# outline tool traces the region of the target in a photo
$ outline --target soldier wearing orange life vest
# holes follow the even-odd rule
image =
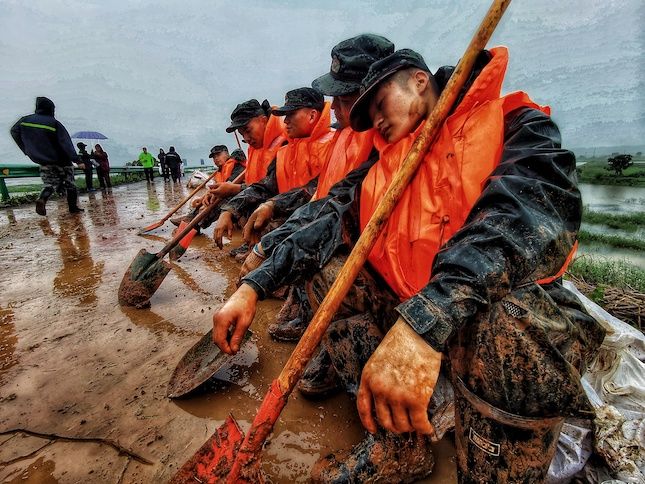
[[[326,334],[319,357],[331,362],[328,368],[338,383],[356,396],[359,415],[369,434],[355,449],[323,458],[314,468],[313,477],[316,482],[359,482],[366,475],[374,482],[413,481],[431,473],[433,462],[427,436],[434,431],[427,414],[440,371],[447,373],[454,387],[458,476],[461,482],[542,482],[546,476],[564,417],[589,415],[593,410],[580,385],[580,376],[605,336],[602,329],[557,277],[570,258],[580,224],[582,203],[576,184],[574,155],[560,146],[560,133],[545,109],[523,93],[500,94],[509,55],[504,47],[481,52],[468,82],[434,144],[389,219],[365,267]],[[373,127],[378,155],[333,188],[331,196],[308,204],[292,215],[302,227],[278,244],[264,263],[243,278],[240,288],[213,317],[215,343],[227,353],[235,353],[254,315],[256,301],[280,286],[308,277],[308,293],[315,308],[336,276],[340,258],[361,231],[443,88],[449,68],[432,75],[419,53],[403,49],[372,65],[351,114],[352,127],[358,131]]]
[[[270,164],[265,177],[261,181],[251,185],[224,205],[215,229],[214,238],[217,245],[221,247],[223,234],[228,233],[231,237],[234,220],[248,219],[245,225],[245,239],[250,239],[249,233],[263,231],[271,219],[265,219],[261,228],[256,217],[252,216],[254,210],[262,203],[270,204],[278,217],[284,220],[289,214],[290,207],[298,206],[311,198],[317,182],[317,177],[330,152],[333,133],[330,128],[330,104],[325,102],[322,94],[311,88],[300,88],[288,92],[285,97],[285,105],[270,112],[275,116],[285,116],[285,129],[289,142],[277,151],[275,162]],[[303,200],[298,203],[293,200]],[[244,252],[249,250],[245,247]]]

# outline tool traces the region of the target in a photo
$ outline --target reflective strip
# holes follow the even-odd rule
[[[54,127],[49,126],[40,124],[25,122],[21,122],[21,126],[25,126],[30,127],[44,129],[56,132],[56,128]]]

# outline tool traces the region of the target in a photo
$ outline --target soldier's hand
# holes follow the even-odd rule
[[[258,206],[254,212],[252,213],[244,227],[243,232],[243,240],[249,244],[254,244],[258,242],[260,237],[259,236],[272,219],[275,205],[273,201],[267,201]]]
[[[357,400],[358,412],[364,427],[373,434],[378,430],[374,415],[380,425],[387,430],[397,433],[416,431],[423,434],[434,435],[434,429],[428,418],[427,409],[439,375],[442,354],[436,351],[429,345],[403,320],[399,319],[386,335],[363,369]]]
[[[216,223],[214,230],[213,236],[215,244],[221,249],[223,248],[223,243],[222,239],[225,234],[229,239],[232,238],[233,226],[233,218],[231,212],[223,211],[220,215]]]
[[[232,182],[222,182],[224,183],[219,183],[214,187],[210,188],[210,192],[220,198],[224,198],[230,196],[238,194],[241,190],[241,185],[230,183]]]
[[[213,342],[225,353],[232,355],[238,352],[244,335],[251,324],[255,315],[258,297],[256,292],[248,284],[243,284],[219,310],[214,313],[213,318]],[[229,333],[229,328],[232,328],[232,334],[229,341],[228,337]]]
[[[238,286],[240,283],[242,278],[255,269],[260,266],[265,259],[265,257],[259,255],[252,249],[249,254],[246,258],[242,266],[238,280]],[[258,243],[259,252],[263,254],[261,247]]]

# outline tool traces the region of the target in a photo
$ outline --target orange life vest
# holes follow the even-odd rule
[[[327,161],[333,145],[332,140],[334,133],[330,127],[330,103],[326,101],[323,110],[310,136],[305,138],[289,139],[287,145],[282,147],[277,153],[276,172],[279,193],[283,193],[297,187],[303,186],[319,174],[323,166]]]
[[[504,140],[504,116],[515,109],[526,106],[550,113],[549,108],[537,105],[523,92],[515,92],[500,98],[500,93],[508,61],[507,48],[499,47],[491,50],[493,57],[476,79],[461,102],[445,122],[431,150],[426,156],[390,217],[368,258],[369,262],[403,301],[417,293],[429,282],[431,275],[431,264],[440,248],[461,227],[481,193],[485,182],[500,161]],[[416,131],[394,144],[387,144],[379,134],[375,134],[374,143],[380,154],[380,159],[370,170],[362,185],[360,204],[360,225],[364,228],[422,127],[423,123]]]
[[[248,186],[261,180],[266,176],[268,167],[275,157],[278,150],[280,149],[287,138],[284,129],[284,125],[283,118],[278,116],[270,115],[265,130],[263,140],[263,147],[260,149],[248,148],[248,154],[247,167],[245,177],[245,182]]]
[[[226,182],[230,177],[233,171],[236,164],[241,162],[231,157],[225,162],[217,173],[214,177],[214,180],[219,183]]]
[[[320,173],[317,190],[312,199],[314,200],[325,197],[329,192],[332,186],[344,178],[350,172],[355,169],[366,160],[374,146],[373,141],[375,130],[371,129],[364,132],[357,132],[348,127],[340,131],[335,140],[329,158]]]

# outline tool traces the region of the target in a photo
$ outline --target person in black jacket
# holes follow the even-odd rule
[[[383,230],[379,240],[324,337],[316,368],[327,368],[326,375],[304,373],[304,377],[334,380],[357,398],[358,415],[370,434],[351,451],[333,454],[319,461],[312,472],[315,482],[358,482],[366,475],[374,482],[411,482],[430,474],[433,464],[428,438],[434,431],[428,414],[440,371],[446,372],[455,390],[455,431],[459,482],[541,482],[546,475],[564,418],[589,416],[594,413],[579,380],[603,340],[604,332],[573,294],[563,287],[560,275],[574,249],[582,208],[573,152],[562,149],[559,130],[550,117],[524,94],[499,95],[508,56],[503,48],[482,52],[434,147],[425,158]],[[431,74],[419,53],[404,49],[373,64],[363,82],[362,94],[352,108],[350,118],[353,129],[377,128],[376,154],[332,188],[328,197],[302,206],[279,228],[260,241],[266,260],[243,278],[241,286],[213,316],[213,340],[225,353],[236,353],[254,315],[257,302],[281,286],[305,279],[312,308],[318,306],[334,281],[348,251],[356,242],[374,206],[438,98],[445,81]]]
[[[21,118],[14,124],[10,131],[12,137],[23,153],[40,166],[40,172],[44,187],[36,203],[36,211],[39,215],[46,216],[45,206],[47,201],[55,191],[61,193],[66,192],[68,205],[70,213],[78,213],[83,211],[77,204],[78,197],[74,177],[72,161],[77,160],[77,155],[70,137],[64,126],[54,118],[55,105],[51,100],[45,97],[37,97],[35,113]]]
[[[79,151],[78,156],[79,161],[83,164],[85,177],[86,187],[87,191],[90,192],[94,191],[93,184],[93,166],[92,155],[88,153],[86,149],[87,145],[82,142],[77,142],[77,147]]]
[[[167,166],[170,171],[170,174],[174,183],[179,183],[181,176],[181,165],[182,161],[180,155],[176,152],[174,147],[170,145],[169,151],[165,156],[165,161]]]

